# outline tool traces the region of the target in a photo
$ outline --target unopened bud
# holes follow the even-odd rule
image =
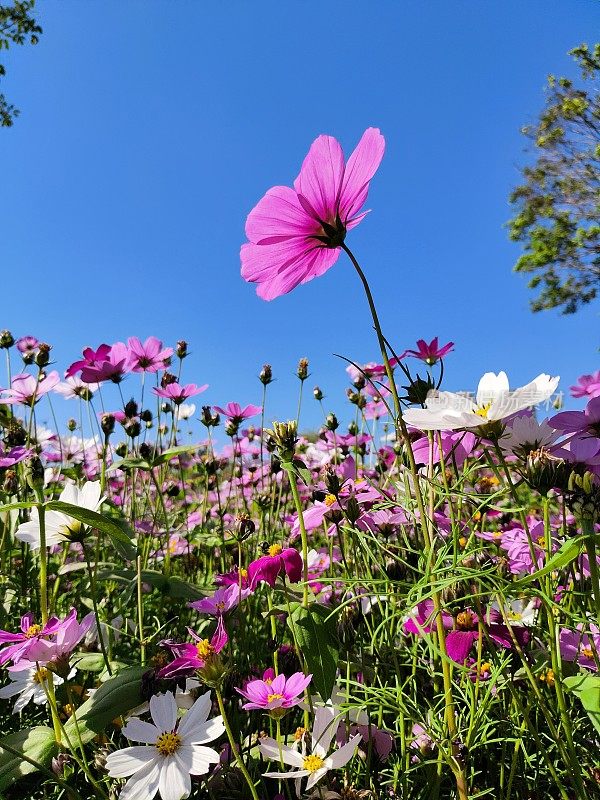
[[[188,356],[188,345],[187,341],[183,340],[178,340],[176,347],[176,354],[178,358],[183,359]]]
[[[106,437],[113,433],[115,425],[115,417],[111,414],[106,413],[102,415],[100,424],[103,432]]]
[[[46,343],[40,343],[36,354],[34,358],[36,365],[41,368],[47,366],[50,360],[50,353],[52,346]]]
[[[297,369],[297,376],[301,381],[305,381],[309,376],[308,367],[309,369],[309,364],[308,359],[302,357],[299,361]]]
[[[43,490],[44,484],[44,468],[39,456],[31,456],[23,461],[24,468],[24,472],[27,483],[33,491],[39,491]]]
[[[70,432],[72,432],[76,430],[77,426],[77,422],[75,419],[71,418],[67,421],[67,427]]]
[[[313,395],[316,401],[322,401],[324,397],[324,395],[322,391],[319,386],[315,386],[313,390]]]
[[[164,372],[161,378],[161,388],[165,388],[170,385],[177,382],[176,376],[168,372]]]
[[[272,368],[270,364],[265,364],[259,374],[259,379],[265,386],[269,384],[273,381]]]
[[[339,423],[336,416],[332,411],[326,417],[325,425],[328,431],[335,431],[339,427]]]
[[[13,346],[15,342],[14,338],[9,330],[5,329],[0,331],[0,348],[4,349],[8,349]]]

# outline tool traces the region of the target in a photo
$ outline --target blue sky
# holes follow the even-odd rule
[[[36,48],[18,48],[2,57],[9,70],[2,89],[23,112],[12,130],[2,130],[2,326],[52,342],[61,369],[76,358],[84,345],[154,334],[170,343],[185,337],[193,353],[186,363],[186,379],[211,385],[201,399],[211,403],[259,401],[261,387],[256,377],[264,361],[272,363],[275,375],[268,416],[296,416],[296,360],[307,355],[311,364],[310,389],[317,382],[326,393],[325,407],[339,410],[345,402],[345,368],[333,352],[361,361],[377,358],[376,342],[358,281],[344,257],[327,275],[270,304],[260,300],[238,274],[246,214],[271,185],[292,183],[311,141],[321,132],[337,136],[348,155],[367,126],[379,126],[387,139],[386,156],[371,186],[369,217],[347,240],[368,274],[386,334],[399,350],[436,335],[456,341],[456,352],[447,359],[447,389],[471,389],[484,371],[505,369],[516,386],[543,371],[561,375],[563,390],[581,374],[598,368],[598,304],[570,317],[551,312],[532,315],[525,279],[511,271],[519,252],[502,226],[510,216],[507,198],[527,157],[520,128],[540,111],[546,74],[574,73],[567,51],[582,41],[593,42],[599,26],[595,0],[399,1],[209,2],[193,0],[38,0],[38,15],[45,32]],[[320,408],[309,396],[303,417],[306,426],[320,423]]]

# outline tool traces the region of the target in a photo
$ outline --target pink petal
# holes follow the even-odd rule
[[[308,201],[321,221],[334,222],[337,209],[337,203],[344,174],[344,157],[342,149],[339,143],[333,136],[320,135],[313,143],[303,163],[299,175],[294,183],[294,189]]]
[[[290,237],[301,237],[319,232],[319,223],[311,218],[302,207],[295,192],[290,187],[276,186],[269,190],[249,214],[246,223],[245,231],[250,242],[256,244],[272,244],[286,239]]]
[[[339,208],[340,216],[343,222],[358,213],[366,200],[369,182],[378,168],[383,156],[385,148],[385,141],[378,128],[368,128],[350,157],[346,166],[340,197]]]

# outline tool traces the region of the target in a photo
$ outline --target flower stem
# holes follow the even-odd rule
[[[255,786],[249,773],[238,750],[225,709],[221,692],[219,688],[215,688],[218,704],[232,752],[241,771],[246,781],[252,796],[253,800],[259,800]]]

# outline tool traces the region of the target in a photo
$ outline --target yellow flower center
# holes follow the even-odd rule
[[[546,540],[543,536],[539,538],[536,544],[541,548],[544,549],[546,548]]]
[[[506,615],[510,620],[515,621],[520,621],[522,618],[522,614],[513,610],[506,611]]]
[[[176,732],[164,732],[157,739],[155,745],[159,752],[164,756],[170,756],[178,750],[182,743],[181,737]]]
[[[215,604],[217,609],[222,612],[225,608],[225,603],[221,601]]]
[[[329,507],[333,505],[336,501],[336,499],[335,495],[331,494],[327,494],[324,499],[325,504]]]
[[[270,703],[274,701],[279,700],[283,698],[283,695],[279,693],[272,693],[274,694],[269,694],[267,698],[268,703]]]
[[[490,672],[492,668],[490,663],[489,662],[485,662],[480,665],[480,675],[484,676],[486,672]]]
[[[303,769],[309,771],[307,772],[313,773],[320,769],[324,766],[324,760],[318,756],[313,754],[308,756],[304,758],[303,765]]]
[[[37,670],[36,670],[33,676],[34,683],[40,684],[44,682],[48,679],[49,672],[45,667],[41,667]]]
[[[279,544],[273,544],[268,548],[268,552],[269,556],[274,557],[280,555],[283,549],[281,545]]]
[[[208,639],[203,639],[196,643],[196,648],[198,655],[201,659],[206,660],[209,656],[215,652],[214,648]]]
[[[491,407],[491,403],[487,403],[474,410],[474,413],[484,419],[487,419],[489,411]]]
[[[302,727],[298,727],[295,732],[294,734],[294,738],[296,741],[300,741],[303,737],[306,732],[306,728]]]
[[[244,579],[248,577],[248,570],[245,568],[241,568],[239,571],[239,575]]]
[[[549,686],[554,686],[555,681],[554,676],[554,671],[551,669],[547,669],[546,671],[542,672],[539,676],[540,681],[544,682]]]
[[[587,658],[592,659],[593,657],[593,652],[591,648],[589,647],[582,647],[581,650],[581,654]]]
[[[463,536],[461,536],[458,541],[459,545],[464,548],[466,545],[468,540],[467,537]]]
[[[456,621],[458,628],[465,630],[469,630],[475,628],[476,621],[474,615],[469,611],[464,611],[457,614]]]

